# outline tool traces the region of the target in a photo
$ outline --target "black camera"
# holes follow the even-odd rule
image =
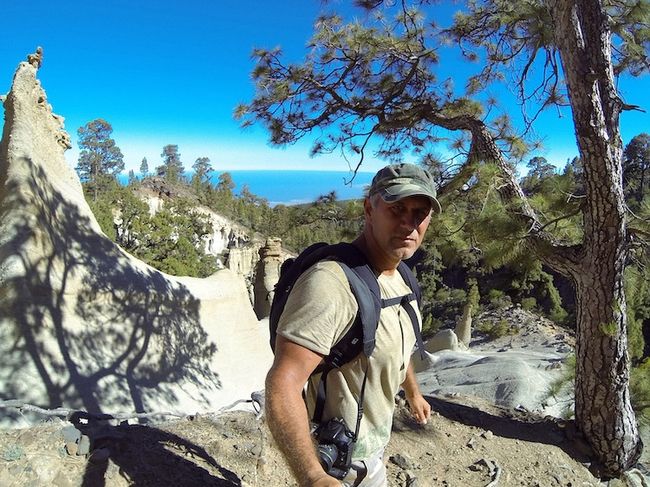
[[[338,418],[332,418],[327,422],[319,426],[316,430],[315,434],[318,444],[317,449],[320,462],[323,468],[329,475],[338,479],[343,479],[347,474],[350,468],[353,447],[356,439],[354,433],[349,430],[343,420]]]

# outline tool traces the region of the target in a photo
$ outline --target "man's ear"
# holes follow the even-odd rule
[[[364,216],[367,220],[369,218],[373,209],[372,206],[369,196],[364,199]]]

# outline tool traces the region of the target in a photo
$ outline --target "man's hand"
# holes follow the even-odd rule
[[[412,415],[419,424],[424,425],[429,421],[431,414],[431,406],[421,394],[417,392],[417,394],[411,397],[406,397],[409,404]]]
[[[426,424],[430,418],[431,414],[431,405],[425,400],[420,391],[412,364],[410,362],[407,370],[405,379],[402,385],[413,416],[418,423],[422,425]]]

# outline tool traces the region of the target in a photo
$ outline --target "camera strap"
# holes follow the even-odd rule
[[[319,382],[316,397],[314,413],[312,419],[314,423],[319,424],[321,423],[325,402],[327,385],[326,385],[328,372],[333,368],[328,368],[322,372]],[[358,438],[361,420],[362,419],[364,410],[363,405],[369,365],[369,358],[367,358],[361,387],[358,400],[357,398],[357,417],[354,435],[354,442]]]
[[[369,358],[366,358],[366,365],[364,373],[364,376],[360,392],[358,401],[357,402],[358,406],[357,411],[357,417],[356,426],[354,434],[354,442],[358,438],[362,416],[363,416],[363,401],[367,379],[368,374],[369,362]]]

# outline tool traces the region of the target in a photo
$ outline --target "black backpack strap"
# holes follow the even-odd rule
[[[314,413],[312,417],[312,421],[317,424],[321,424],[325,402],[327,386],[327,374],[334,368],[326,368],[323,372],[319,381],[316,396]],[[363,380],[359,396],[357,400],[357,412],[356,425],[354,435],[354,441],[358,438],[360,428],[360,424],[362,419],[364,410],[363,405],[369,365],[369,361],[366,361]]]
[[[406,263],[402,261],[398,267],[398,271],[402,277],[405,282],[409,287],[415,295],[418,305],[420,308],[422,303],[421,290],[420,286],[415,276],[409,267]]]
[[[426,357],[425,352],[424,342],[422,337],[418,319],[417,314],[411,303],[412,302],[412,298],[409,299],[409,295],[402,297],[401,306],[405,309],[411,321],[413,328],[415,334],[417,347],[423,361]]]
[[[360,267],[352,268],[341,262],[339,262],[350,284],[351,290],[355,297],[358,304],[358,319],[361,323],[361,327],[363,340],[363,352],[368,358],[373,353],[375,345],[375,337],[380,315],[381,307],[378,295],[379,289],[376,277],[367,264]],[[376,286],[376,292],[372,289]],[[369,281],[368,273],[371,276]]]
[[[422,359],[425,360],[425,351],[423,339],[421,333],[420,321],[418,319],[417,314],[411,303],[415,299],[419,308],[421,305],[421,290],[416,278],[411,270],[405,262],[399,262],[398,270],[404,282],[408,285],[412,292],[407,295],[381,300],[381,307],[393,306],[399,304],[405,309],[411,321],[415,336],[418,350]]]
[[[336,261],[341,267],[345,274],[351,290],[358,305],[357,321],[349,332],[344,335],[332,348],[327,360],[328,364],[338,367],[351,360],[361,351],[368,357],[373,353],[375,345],[375,336],[381,310],[381,300],[379,286],[376,276],[370,267],[364,254],[353,244],[343,242],[328,246],[325,258]],[[361,347],[357,339],[364,340]]]
[[[316,369],[321,375],[316,392],[314,412],[312,419],[316,423],[320,424],[322,417],[325,403],[327,384],[327,375],[333,368],[337,368],[350,361],[361,352],[369,358],[375,348],[375,336],[381,310],[381,302],[379,286],[375,275],[362,252],[352,244],[340,243],[329,247],[328,258],[337,262],[345,274],[352,292],[358,305],[357,317],[348,331],[332,347],[323,364]],[[357,431],[363,412],[363,399],[367,374],[367,367],[362,388],[358,403]]]
[[[329,245],[323,242],[319,242],[311,245],[295,258],[287,259],[281,266],[279,279],[275,286],[273,300],[271,304],[269,319],[270,343],[271,349],[275,352],[275,342],[277,334],[277,326],[282,313],[291,290],[295,283],[302,273],[318,261],[323,259]]]

